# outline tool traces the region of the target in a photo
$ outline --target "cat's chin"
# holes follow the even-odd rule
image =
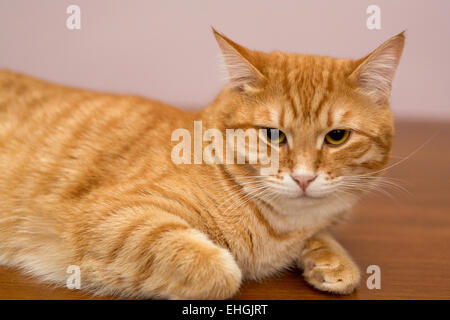
[[[314,206],[319,205],[325,201],[327,201],[328,196],[324,195],[317,196],[315,195],[300,194],[298,195],[291,195],[285,196],[285,201],[295,206]]]
[[[328,195],[314,195],[302,193],[302,194],[295,195],[291,196],[288,196],[289,199],[301,201],[315,201],[322,200],[328,197],[326,196]]]

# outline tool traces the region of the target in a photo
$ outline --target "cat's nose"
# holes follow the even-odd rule
[[[292,177],[302,190],[304,192],[305,192],[310,183],[316,179],[317,175],[316,176],[312,175],[292,175]]]

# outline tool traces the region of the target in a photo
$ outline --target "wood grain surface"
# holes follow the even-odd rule
[[[319,292],[307,285],[298,271],[288,272],[281,276],[260,282],[245,282],[235,299],[450,299],[450,123],[401,122],[397,124],[397,135],[394,146],[392,164],[403,161],[386,171],[386,176],[402,179],[400,183],[409,192],[390,190],[385,190],[390,194],[377,194],[369,195],[355,208],[351,219],[337,228],[334,233],[360,266],[362,273],[362,281],[358,291],[348,296],[335,296]],[[80,291],[53,287],[35,280],[16,270],[0,267],[0,299],[111,299],[111,297],[93,297]],[[381,289],[369,290],[366,285],[368,275],[365,270],[371,265],[378,265],[381,270]],[[403,159],[416,150],[407,160]]]

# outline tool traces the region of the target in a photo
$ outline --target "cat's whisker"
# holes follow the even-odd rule
[[[387,196],[393,200],[396,201],[396,199],[386,190],[375,185],[366,186],[360,185],[351,184],[349,185],[342,185],[341,188],[348,191],[353,192],[359,192],[363,191],[363,192],[368,194],[371,192],[377,192]]]
[[[269,193],[269,187],[267,188],[265,188],[256,194],[254,194],[250,197],[245,200],[244,202],[240,203],[238,207],[234,208],[232,212],[240,208],[250,201],[258,198],[262,198],[268,191]]]
[[[239,184],[238,180],[253,180],[251,179],[258,180],[260,178],[265,178],[265,176],[236,176],[232,178],[230,178],[217,180],[207,185],[213,185],[222,183],[230,181],[235,182]]]
[[[383,187],[392,189],[398,192],[401,192],[409,196],[413,195],[406,188],[402,186],[398,183],[393,181],[400,181],[402,180],[392,178],[384,177],[373,177],[349,176],[345,176],[344,183],[349,186],[353,186],[356,188],[362,188],[365,184],[369,184],[369,186],[375,188],[379,188]]]
[[[231,198],[227,198],[227,202],[230,202],[228,201],[233,200],[240,197],[244,193],[239,187],[239,185],[237,186],[229,187],[228,190],[224,190],[227,191],[233,191],[234,193]],[[259,181],[255,181],[254,183],[242,184],[240,186],[244,185],[244,186],[248,185],[248,187],[254,187],[263,186],[263,182]],[[237,189],[233,190],[233,188],[239,188]],[[225,201],[221,204],[223,205],[225,202]],[[224,198],[226,197],[225,195]],[[219,208],[221,207],[220,205]]]
[[[252,197],[260,191],[262,190],[266,190],[270,189],[270,186],[264,185],[260,185],[262,186],[256,186],[251,188],[250,187],[248,191],[244,191],[245,197],[243,197],[247,199],[251,197]]]
[[[240,185],[233,185],[231,186],[224,186],[223,189],[225,193],[222,197],[222,199],[226,199],[226,201],[223,201],[221,205],[218,207],[220,208],[225,204],[236,199],[245,195],[242,191],[242,187],[241,189]]]
[[[239,196],[241,192],[242,193],[241,189],[243,189],[238,187],[242,186],[255,187],[264,185],[265,184],[261,181],[255,181],[251,182],[245,183],[239,185],[233,186],[226,186],[224,191],[235,191],[235,195],[237,192],[237,196]],[[228,198],[228,202],[230,199],[231,198]],[[237,189],[234,189],[235,188]]]
[[[399,161],[396,162],[382,169],[357,176],[365,176],[372,175],[389,170],[390,169],[397,166],[406,161],[416,154],[421,150],[430,142],[441,132],[437,131],[423,143],[409,154],[405,157]]]
[[[224,214],[228,213],[230,209],[231,210],[232,213],[235,209],[236,208],[242,207],[243,202],[247,203],[247,201],[245,199],[247,197],[251,197],[261,191],[262,188],[268,189],[267,185],[266,187],[262,187],[257,189],[255,189],[247,193],[243,193],[244,197],[244,199],[245,200],[239,199],[231,204],[224,212]],[[242,202],[239,202],[240,201]]]
[[[231,202],[238,200],[239,198],[244,196],[244,195],[240,189],[234,189],[230,190],[227,190],[221,199],[223,199],[222,203],[216,208],[220,211],[223,207]]]

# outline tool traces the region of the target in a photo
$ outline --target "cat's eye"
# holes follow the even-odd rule
[[[281,130],[273,128],[264,128],[264,133],[267,138],[268,141],[274,144],[281,145],[287,142],[287,140],[286,136]]]
[[[350,130],[337,129],[329,132],[328,133],[325,137],[325,142],[329,145],[337,146],[342,144],[346,142],[348,139],[350,135]]]

